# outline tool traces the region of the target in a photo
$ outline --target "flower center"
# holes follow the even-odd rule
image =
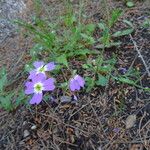
[[[41,67],[37,70],[40,72],[44,72],[45,70],[45,68],[43,67]]]
[[[47,69],[47,67],[45,66],[43,66],[37,69],[37,73],[45,73],[45,72]]]
[[[40,83],[36,83],[34,86],[34,89],[35,93],[42,93],[43,88],[43,84],[39,82]]]

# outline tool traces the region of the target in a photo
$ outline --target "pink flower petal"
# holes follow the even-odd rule
[[[50,78],[46,80],[43,82],[44,87],[44,91],[51,91],[55,89],[54,81],[56,81],[52,78]]]
[[[44,81],[46,78],[45,74],[41,73],[38,74],[32,78],[33,83],[36,83],[40,81]]]
[[[50,71],[55,69],[56,66],[54,62],[51,62],[46,65],[44,66],[48,69],[45,71]]]
[[[25,90],[25,94],[30,94],[34,93],[34,87],[32,86],[34,86],[32,82],[27,81],[25,84],[26,88]]]
[[[43,97],[42,93],[37,93],[39,94],[34,94],[31,100],[30,99],[30,104],[39,104],[42,100],[42,95]]]
[[[33,83],[28,81],[25,83],[25,85],[28,89],[28,87],[33,87]]]
[[[31,79],[35,77],[36,75],[36,70],[32,70],[31,72],[30,70],[30,74],[28,78],[29,79]]]
[[[81,76],[77,75],[75,76],[75,80],[77,80],[79,85],[82,87],[84,87],[85,82],[83,78]]]
[[[35,68],[38,68],[43,66],[44,64],[44,62],[42,61],[35,61],[33,64]]]
[[[31,87],[27,87],[25,90],[25,94],[28,94],[26,95],[34,93],[34,90],[33,86]]]
[[[44,91],[53,91],[55,89],[55,85],[46,85],[48,86],[44,86]]]
[[[50,85],[54,84],[55,81],[54,78],[50,78],[46,80],[42,83],[45,85],[45,86],[50,84]]]
[[[70,89],[71,91],[80,90],[80,86],[76,80],[72,79],[70,81],[70,85],[69,83]]]

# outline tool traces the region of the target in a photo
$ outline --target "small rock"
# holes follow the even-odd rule
[[[60,99],[60,100],[62,103],[66,103],[71,102],[71,97],[67,96],[62,96]]]
[[[28,130],[24,130],[24,138],[28,137],[30,134]]]
[[[34,125],[31,127],[31,130],[35,130],[37,127],[38,126]]]

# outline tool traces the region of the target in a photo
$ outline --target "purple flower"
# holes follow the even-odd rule
[[[73,91],[78,90],[78,91],[82,88],[80,87],[84,87],[85,81],[81,76],[77,75],[75,77],[70,79],[70,81],[69,86],[71,91]]]
[[[51,62],[45,65],[43,61],[37,61],[33,63],[33,64],[35,68],[35,69],[31,71],[29,77],[28,78],[30,79],[35,78],[33,77],[40,73],[44,74],[46,77],[45,73],[46,71],[50,71],[56,68],[54,67],[56,66],[54,62]]]
[[[31,100],[30,99],[30,104],[39,104],[42,100],[43,95],[43,91],[53,91],[55,89],[54,80],[53,78],[46,79],[44,75],[41,73],[37,75],[32,78],[32,81],[27,81],[25,85],[26,86],[25,93],[26,94],[34,94]]]
[[[121,74],[125,74],[127,71],[127,69],[123,67],[118,69]]]

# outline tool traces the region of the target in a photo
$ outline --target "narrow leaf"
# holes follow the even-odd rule
[[[134,30],[135,29],[125,29],[127,30],[119,31],[118,31],[111,36],[115,37],[118,37],[127,35],[131,34]]]
[[[110,29],[113,25],[114,25],[121,15],[122,13],[122,11],[118,9],[116,9],[112,11],[112,13],[111,17],[108,21],[108,25]]]
[[[68,67],[68,63],[67,58],[65,54],[62,55],[56,58],[56,61],[59,63],[63,64],[67,67]]]
[[[118,81],[129,84],[134,85],[136,83],[134,81],[127,78],[121,77],[117,79],[120,80]]]
[[[134,6],[134,3],[132,1],[128,1],[126,4],[129,8]]]
[[[5,86],[7,82],[7,78],[6,69],[3,67],[0,71],[0,92],[2,92],[3,91]]]
[[[96,82],[96,84],[102,86],[106,86],[108,84],[108,80],[107,77],[100,75],[99,74],[99,78]]]

